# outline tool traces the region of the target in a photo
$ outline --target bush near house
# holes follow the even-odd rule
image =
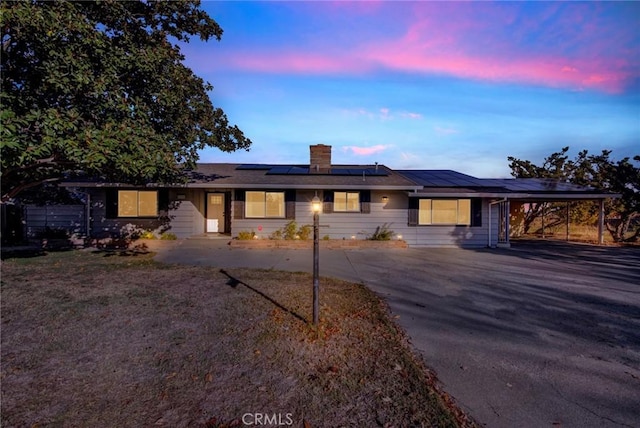
[[[304,240],[308,240],[313,232],[313,229],[311,225],[305,225],[298,227],[296,222],[292,220],[286,224],[283,228],[276,230],[269,236],[269,239],[276,240],[297,240],[295,239]]]
[[[250,240],[254,239],[256,235],[254,230],[250,231],[240,231],[238,234],[237,239],[240,240]]]
[[[385,223],[382,225],[377,227],[374,233],[367,238],[368,240],[381,241],[387,241],[391,240],[394,234],[394,231],[389,229],[389,224]]]

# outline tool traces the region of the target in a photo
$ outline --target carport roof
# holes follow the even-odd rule
[[[427,196],[436,197],[488,197],[527,200],[560,200],[583,199],[598,199],[614,197],[619,197],[619,195],[605,192],[591,187],[577,185],[557,180],[533,178],[493,179],[482,179],[450,170],[399,170],[398,172],[424,187],[410,196],[423,197]]]

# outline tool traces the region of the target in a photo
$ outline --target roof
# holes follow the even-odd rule
[[[216,164],[205,163],[197,165],[197,169],[189,173],[190,179],[187,187],[223,187],[246,188],[258,186],[262,188],[274,188],[315,189],[319,188],[334,189],[375,189],[416,190],[421,187],[402,175],[382,165],[333,165],[329,173],[310,173],[308,165],[233,164]]]
[[[397,172],[424,187],[413,196],[423,197],[427,194],[436,197],[456,196],[473,197],[508,197],[512,199],[534,200],[539,199],[597,199],[609,197],[618,197],[619,195],[609,193],[590,187],[577,185],[558,180],[533,178],[493,179],[482,179],[450,170],[398,170]]]
[[[170,187],[209,188],[213,189],[218,188],[308,189],[312,190],[327,189],[370,189],[415,191],[423,187],[400,174],[382,165],[333,165],[329,173],[310,173],[308,165],[245,164],[217,163],[199,163],[195,170],[187,172],[188,180],[186,184],[177,184]],[[62,184],[68,187],[121,187],[127,184],[70,181]]]
[[[176,184],[168,187],[182,187],[212,189],[270,189],[349,190],[371,189],[408,191],[410,197],[466,197],[505,198],[533,201],[540,200],[600,199],[621,196],[592,188],[550,179],[482,179],[451,170],[393,170],[383,165],[333,165],[328,173],[310,173],[309,165],[289,164],[243,164],[221,163],[199,163],[195,170],[187,172],[188,181],[184,184]],[[61,183],[67,187],[124,187],[128,184],[108,183],[87,180]],[[153,183],[148,187],[157,187]]]

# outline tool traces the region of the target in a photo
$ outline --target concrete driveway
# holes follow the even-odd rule
[[[446,391],[455,397],[459,405],[481,424],[491,427],[565,427],[640,426],[640,249],[601,247],[574,244],[525,242],[516,244],[510,249],[325,250],[321,252],[321,274],[363,283],[384,298],[430,367],[436,372]],[[223,240],[183,240],[175,247],[159,252],[158,261],[227,267],[252,267],[298,271],[311,271],[311,250],[248,250],[230,249]]]

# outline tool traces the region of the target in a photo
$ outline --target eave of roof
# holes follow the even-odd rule
[[[536,202],[555,201],[559,202],[577,200],[595,200],[621,197],[620,194],[596,192],[574,192],[552,193],[535,193],[504,191],[487,191],[467,189],[424,188],[416,192],[408,192],[409,197],[416,198],[487,198],[517,200],[524,202]]]

